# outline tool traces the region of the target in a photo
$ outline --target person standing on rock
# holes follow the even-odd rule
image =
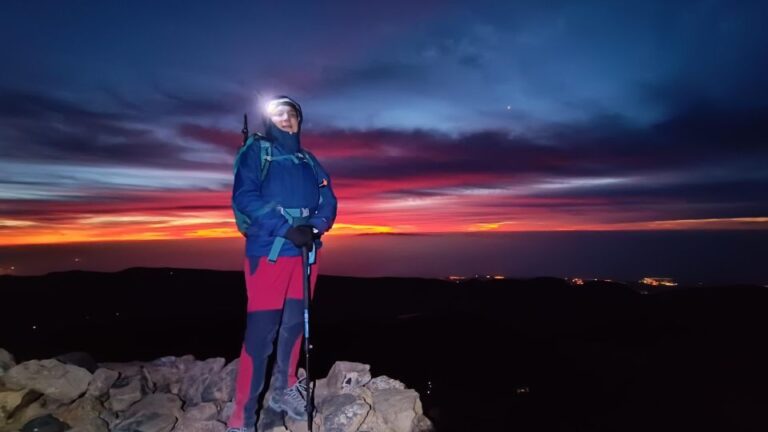
[[[332,189],[330,177],[313,154],[301,148],[300,137],[303,113],[299,104],[289,97],[281,96],[268,101],[264,118],[264,135],[256,134],[247,137],[247,126],[244,132],[247,138],[236,159],[232,203],[238,228],[246,239],[245,278],[247,293],[247,320],[236,383],[233,411],[228,422],[229,432],[249,432],[255,429],[259,399],[266,377],[267,362],[277,337],[277,352],[272,374],[268,403],[272,408],[298,420],[306,419],[306,383],[296,376],[303,328],[303,280],[305,272],[302,260],[302,247],[310,251],[309,262],[312,266],[310,292],[314,292],[317,273],[317,251],[323,246],[319,238],[333,226],[337,210],[337,201]]]

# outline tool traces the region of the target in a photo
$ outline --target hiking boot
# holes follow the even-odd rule
[[[303,420],[307,419],[306,406],[307,387],[305,379],[302,378],[289,388],[282,390],[275,391],[271,396],[269,400],[269,406],[275,410],[284,412],[290,417],[297,420]]]

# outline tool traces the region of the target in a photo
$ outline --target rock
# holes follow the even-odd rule
[[[40,397],[43,394],[31,389],[23,389],[19,390],[5,389],[7,390],[0,389],[0,424],[5,424],[14,415],[25,408]]]
[[[25,395],[21,403],[14,411],[9,414],[10,418],[0,422],[0,432],[18,432],[25,424],[31,420],[53,413],[55,407],[59,407],[59,402],[51,403],[52,400],[38,392],[31,390],[29,394]],[[26,399],[32,400],[27,406]]]
[[[267,429],[265,429],[264,432],[299,432],[301,431],[295,430],[290,430],[288,429],[284,426],[278,426],[273,428]]]
[[[141,378],[138,376],[121,376],[112,386],[109,390],[109,399],[106,406],[111,410],[117,412],[126,410],[133,404],[141,400],[143,394],[142,391]]]
[[[210,377],[201,394],[201,400],[205,402],[214,402],[218,401],[225,402],[233,400],[235,389],[235,382],[239,364],[239,359],[236,359],[227,365],[218,373]]]
[[[432,432],[435,430],[434,426],[430,420],[426,416],[422,414],[418,414],[414,420],[413,425],[412,432]]]
[[[114,428],[114,427],[120,419],[118,418],[117,414],[112,411],[107,410],[103,412],[102,412],[100,416],[100,418],[104,420],[108,425],[110,429]]]
[[[109,432],[108,426],[107,422],[99,418],[94,418],[87,420],[82,424],[74,427],[67,432]]]
[[[65,422],[73,427],[84,427],[93,419],[98,419],[105,408],[99,400],[91,396],[84,396],[71,404],[63,407],[54,413],[57,418]]]
[[[166,356],[153,361],[143,366],[156,386],[156,391],[161,392],[178,394],[184,370],[184,363],[174,356]]]
[[[181,417],[183,413],[181,408],[182,402],[177,395],[166,393],[156,393],[148,395],[130,407],[124,414],[124,418],[128,419],[146,413],[152,413],[167,414],[176,417]]]
[[[283,431],[285,429],[290,432],[309,432],[307,420],[295,420],[290,417],[286,416],[285,417],[284,425],[275,426],[264,430],[271,432]],[[313,432],[323,432],[321,423],[319,418],[313,418]]]
[[[119,377],[119,372],[104,368],[99,368],[94,372],[86,394],[93,397],[100,398],[108,393],[109,389]]]
[[[195,421],[205,421],[216,420],[218,415],[218,410],[215,404],[210,402],[205,402],[192,407],[187,408],[182,415],[182,420]]]
[[[173,428],[177,420],[174,415],[151,412],[147,413],[142,413],[134,417],[117,422],[111,432],[170,432]]]
[[[179,394],[184,401],[189,405],[196,405],[203,401],[202,397],[203,391],[211,380],[212,377],[217,375],[223,368],[225,364],[225,358],[212,358],[201,362],[196,362],[185,369],[180,388]]]
[[[112,370],[118,372],[121,378],[128,378],[141,375],[142,364],[139,362],[115,363],[109,362],[111,363],[100,363],[98,367]]]
[[[368,414],[371,408],[362,397],[346,393],[332,396],[323,401],[322,409],[319,414],[322,416],[322,430],[325,432],[355,432],[363,422]]]
[[[52,415],[48,414],[29,421],[20,429],[20,432],[63,432],[69,430],[70,426],[66,423],[62,422]]]
[[[393,429],[388,426],[383,418],[375,410],[371,410],[368,415],[360,426],[358,431],[367,432],[393,432]]]
[[[219,413],[217,419],[218,420],[226,423],[231,415],[234,408],[234,402],[228,402],[223,404],[219,408]]]
[[[390,388],[378,391],[373,393],[373,408],[382,418],[391,429],[396,432],[411,432],[415,417],[423,413],[418,393],[415,390]]]
[[[380,376],[372,379],[364,386],[374,392],[379,390],[390,389],[405,389],[405,384],[397,380],[390,378],[386,376]]]
[[[172,432],[225,432],[227,428],[225,424],[214,420],[206,421],[201,421],[187,420],[181,419]]]
[[[87,370],[77,366],[63,364],[55,360],[50,359],[41,361],[33,360],[22,363],[12,368],[4,375],[3,379],[7,386],[18,389],[25,388],[30,388],[64,402],[69,402],[77,398],[85,392],[92,376]]]
[[[4,375],[6,372],[16,365],[13,355],[4,349],[0,347],[0,376]]]
[[[55,357],[54,359],[62,363],[67,364],[75,365],[87,370],[91,374],[95,372],[98,367],[97,363],[91,355],[85,352],[70,352]]]
[[[371,379],[370,366],[366,364],[343,361],[337,361],[331,368],[327,377],[326,385],[330,394],[335,394],[348,392],[355,388],[361,387],[368,383]]]
[[[142,367],[141,370],[142,382],[145,387],[145,393],[154,393],[157,387],[155,383],[150,375],[146,369]],[[166,393],[165,391],[160,393]]]

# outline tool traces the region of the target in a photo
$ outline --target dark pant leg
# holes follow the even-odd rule
[[[269,263],[262,258],[261,260],[246,259],[246,286],[248,297],[246,328],[236,383],[233,413],[228,422],[228,427],[251,427],[255,425],[258,400],[264,384],[267,363],[281,320],[284,298],[291,275],[288,266]]]
[[[296,375],[301,349],[301,345],[304,328],[304,319],[303,284],[304,270],[301,257],[282,257],[278,260],[285,260],[286,264],[290,266],[291,277],[285,299],[281,326],[278,337],[276,362],[271,383],[272,389],[277,390],[284,389],[296,383],[297,379]],[[311,265],[310,295],[313,296],[317,276],[318,264]]]

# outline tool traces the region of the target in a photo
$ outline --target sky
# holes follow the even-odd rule
[[[100,245],[124,245],[135,253],[118,261],[126,267],[150,258],[158,265],[170,262],[151,245],[176,241],[175,254],[183,254],[182,240],[224,239],[237,252],[241,247],[231,213],[232,161],[241,143],[242,113],[248,113],[255,132],[262,99],[286,93],[301,102],[305,115],[302,142],[330,172],[339,203],[338,219],[328,238],[391,236],[398,242],[380,241],[394,260],[427,237],[444,236],[479,264],[487,258],[471,234],[543,233],[554,232],[691,232],[703,239],[712,232],[763,233],[768,229],[768,55],[768,3],[759,1],[526,2],[394,1],[382,2],[186,2],[4,1],[0,15],[0,154],[0,272],[34,267],[39,273],[61,265],[45,266],[56,246],[75,244],[97,251]],[[751,256],[758,252],[732,241],[724,254]],[[410,269],[413,275],[437,273],[427,261]],[[768,280],[768,274],[755,270],[755,279]]]

